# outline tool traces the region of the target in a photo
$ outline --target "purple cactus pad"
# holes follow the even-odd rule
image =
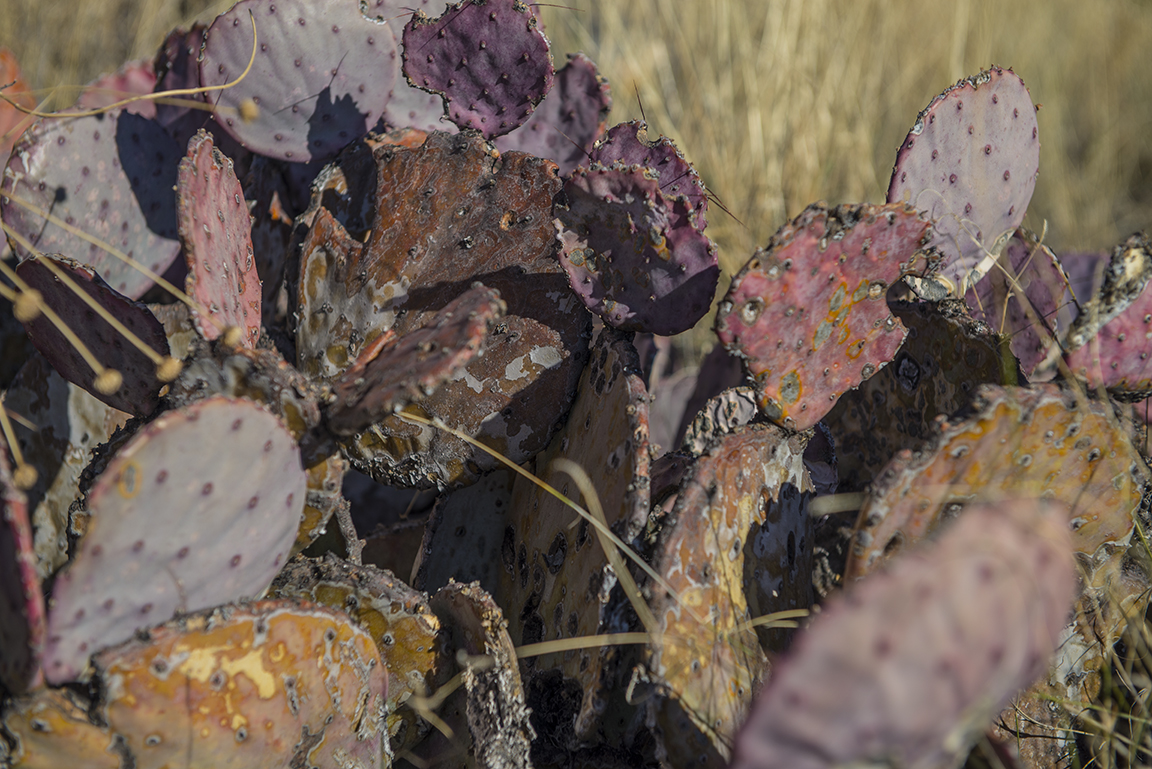
[[[488,139],[505,134],[524,124],[552,86],[554,74],[549,44],[529,6],[519,0],[465,0],[447,8],[443,15],[433,21],[419,10],[408,23],[403,32],[404,73],[412,85],[443,96],[448,117],[459,127],[477,129]]]
[[[0,681],[9,692],[19,694],[35,685],[40,676],[40,655],[45,633],[45,606],[40,580],[37,575],[32,533],[25,495],[15,487],[8,460],[8,447],[0,441],[0,561]]]
[[[665,198],[652,171],[637,167],[577,169],[565,184],[568,206],[556,206],[554,222],[562,249],[560,260],[568,275],[570,284],[586,305],[614,327],[666,335],[677,334],[694,326],[709,310],[719,277],[715,245],[691,224],[687,198]]]

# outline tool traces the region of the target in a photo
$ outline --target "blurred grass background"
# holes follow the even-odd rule
[[[811,202],[882,202],[895,153],[919,110],[948,85],[993,63],[1016,69],[1040,105],[1041,173],[1026,223],[1038,232],[1048,221],[1048,243],[1058,250],[1104,249],[1152,222],[1152,3],[1148,0],[1014,0],[561,0],[538,7],[560,65],[567,51],[585,50],[597,63],[614,88],[613,122],[640,117],[640,102],[653,131],[672,136],[734,218],[712,208],[709,233],[720,246],[722,264],[730,275],[784,222]],[[32,87],[79,86],[130,58],[151,57],[170,28],[197,18],[209,20],[232,1],[182,0],[0,0],[0,44],[14,50]],[[55,108],[69,104],[74,92],[61,94]]]

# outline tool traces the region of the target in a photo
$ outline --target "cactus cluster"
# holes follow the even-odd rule
[[[1104,255],[1057,255],[1021,225],[1039,167],[1036,108],[1017,74],[994,67],[947,89],[918,118],[897,156],[886,204],[810,205],[755,253],[715,304],[720,275],[704,184],[679,148],[638,121],[609,127],[610,88],[582,53],[558,70],[532,6],[517,0],[465,0],[445,8],[385,0],[243,0],[209,24],[172,31],[152,62],[135,62],[89,86],[74,109],[33,120],[6,160],[0,209],[9,248],[1,291],[15,320],[0,331],[32,346],[19,371],[0,383],[0,766],[385,766],[955,767],[983,736],[1020,767],[1042,767],[1016,714],[1046,712],[1060,751],[1071,751],[1128,620],[1147,609],[1152,570],[1142,548],[1152,476],[1137,403],[1151,394],[1152,249],[1138,234]],[[694,368],[667,341],[714,311],[718,346]],[[158,104],[150,99],[174,87],[198,92]]]

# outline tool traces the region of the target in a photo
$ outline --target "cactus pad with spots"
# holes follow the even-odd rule
[[[902,204],[846,206],[830,209],[815,203],[777,232],[766,248],[757,252],[736,277],[717,313],[716,331],[729,351],[744,357],[748,373],[756,380],[762,412],[777,423],[799,430],[812,426],[829,411],[841,395],[867,379],[892,359],[906,337],[904,325],[891,314],[885,297],[889,287],[903,276],[925,268],[925,260],[919,253],[931,225],[913,209]]]
[[[138,628],[165,621],[178,611],[193,611],[260,594],[284,564],[296,534],[305,500],[305,477],[294,440],[273,415],[250,401],[215,397],[163,415],[146,426],[113,458],[90,492],[86,503],[92,518],[73,561],[56,579],[52,594],[45,659],[45,675],[51,683],[72,680],[84,670],[88,657],[100,649],[127,639]]]

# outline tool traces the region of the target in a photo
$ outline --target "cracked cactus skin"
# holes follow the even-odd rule
[[[409,698],[435,691],[448,681],[453,663],[442,630],[441,620],[430,610],[427,595],[411,589],[389,572],[372,567],[352,564],[328,554],[321,560],[294,558],[276,580],[271,591],[272,597],[308,600],[347,613],[371,636],[386,667],[388,684],[385,700],[385,721],[393,754],[398,754],[416,745],[432,728],[414,709],[405,705]]]
[[[1039,168],[1039,147],[1036,111],[1024,82],[1013,71],[994,67],[959,82],[938,96],[921,112],[898,153],[887,195],[888,203],[905,202],[928,213],[935,226],[932,244],[946,256],[941,275],[955,285],[955,296],[961,296],[989,270],[1011,235],[1021,225],[1034,189]]]
[[[12,738],[15,744],[7,758],[12,769],[58,769],[62,767],[84,767],[88,769],[123,769],[122,757],[115,737],[107,726],[93,724],[88,717],[89,703],[83,701],[71,690],[42,688],[8,702],[3,715],[3,728]]]
[[[40,292],[44,302],[88,348],[101,364],[120,372],[124,380],[116,392],[109,394],[99,392],[94,386],[95,372],[67,338],[42,314],[24,325],[30,338],[41,353],[65,379],[87,390],[95,397],[113,408],[146,417],[157,408],[162,384],[157,377],[154,363],[58,278],[52,268],[62,273],[99,306],[118,321],[158,355],[168,356],[169,347],[162,325],[147,308],[110,288],[93,269],[62,257],[39,256],[25,261],[17,267],[16,274],[32,288]]]
[[[614,328],[665,335],[680,333],[694,326],[709,310],[720,274],[715,246],[692,222],[692,204],[686,196],[662,193],[658,171],[638,166],[597,167],[576,169],[565,183],[566,205],[556,205],[554,222],[561,249],[561,262],[571,286],[586,306]]]
[[[700,766],[724,766],[730,759],[733,740],[751,705],[753,690],[769,670],[762,643],[775,650],[784,640],[779,631],[750,628],[748,620],[776,611],[809,607],[812,600],[811,524],[807,506],[812,488],[803,460],[806,439],[772,425],[754,423],[723,437],[688,470],[671,512],[664,518],[651,561],[655,569],[680,597],[679,602],[661,585],[649,583],[645,589],[660,632],[669,639],[648,644],[645,665],[655,691],[647,705],[647,723],[655,729],[660,752],[672,760],[683,755],[700,756]]]
[[[221,86],[236,80],[249,64],[253,42],[249,10],[255,15],[259,45],[251,72],[237,85],[212,93],[212,103],[222,109],[214,119],[247,150],[299,164],[327,158],[369,131],[383,113],[390,92],[400,72],[394,34],[360,14],[359,4],[327,0],[242,0],[216,19],[207,31],[200,59],[200,79],[203,86]],[[249,99],[259,110],[254,120],[242,120],[238,112]]]
[[[235,326],[241,330],[241,344],[254,349],[260,334],[262,297],[260,280],[254,260],[250,216],[241,185],[235,173],[232,160],[224,156],[215,146],[211,135],[201,129],[189,143],[187,155],[181,160],[178,172],[177,195],[179,230],[187,264],[186,293],[196,304],[191,307],[197,330],[208,341],[214,340],[223,334],[226,327]]]
[[[40,253],[62,253],[96,270],[110,287],[131,299],[138,299],[154,285],[152,279],[100,249],[18,205],[10,198],[17,197],[47,211],[124,252],[162,276],[179,254],[173,185],[182,149],[157,122],[130,113],[114,110],[101,115],[68,119],[41,120],[28,129],[18,142],[4,170],[0,214],[7,225],[30,241]],[[31,256],[14,241],[13,248],[22,259]]]
[[[484,340],[485,354],[466,366],[462,376],[444,384],[413,408],[483,441],[514,462],[523,462],[547,445],[561,415],[568,410],[586,355],[591,318],[568,288],[552,247],[551,202],[560,186],[553,163],[515,152],[499,157],[479,136],[432,134],[416,147],[388,145],[375,151],[376,192],[368,215],[366,242],[359,241],[318,201],[302,251],[298,298],[297,354],[302,372],[326,380],[341,374],[366,345],[390,330],[399,337],[423,325],[449,301],[478,281],[499,292],[508,310]],[[495,461],[451,435],[390,416],[341,443],[355,466],[381,483],[417,487],[460,485],[473,481]]]
[[[159,417],[136,434],[114,457],[88,494],[87,511],[92,517],[75,557],[55,580],[48,618],[48,637],[44,658],[45,677],[53,684],[73,680],[84,672],[90,654],[126,639],[138,628],[165,621],[179,611],[194,611],[262,593],[282,566],[295,539],[305,499],[305,477],[296,443],[273,415],[251,401],[214,397]]]
[[[843,206],[831,210],[817,203],[779,230],[766,248],[757,252],[736,277],[717,312],[716,333],[730,352],[744,358],[748,374],[756,380],[762,412],[776,423],[799,431],[815,425],[831,409],[840,395],[860,384],[893,359],[906,334],[905,326],[891,314],[885,298],[888,288],[905,275],[931,268],[920,252],[932,228],[918,211],[902,204]]]
[[[616,578],[596,532],[582,519],[576,527],[568,527],[577,513],[529,480],[519,476],[514,482],[511,501],[504,516],[495,598],[516,618],[509,631],[516,645],[561,638],[578,638],[610,631],[609,597]],[[627,543],[643,531],[650,510],[649,485],[648,398],[637,353],[626,335],[606,328],[596,341],[566,425],[535,460],[535,475],[564,495],[579,502],[581,492],[570,476],[552,464],[563,457],[585,469],[602,505],[606,523]],[[578,740],[594,734],[613,688],[610,677],[616,662],[615,650],[590,648],[577,651],[553,662],[538,660],[535,674],[558,668],[565,678],[576,681],[584,694],[574,728]]]
[[[382,725],[387,685],[386,671],[372,639],[343,613],[307,603],[265,601],[188,616],[148,631],[146,635],[100,653],[94,661],[105,695],[98,711],[112,731],[120,735],[139,769],[180,765],[190,769],[304,766],[336,769],[383,766]]]
[[[506,134],[525,123],[553,85],[554,73],[549,43],[529,5],[519,0],[466,0],[448,7],[438,19],[430,19],[419,9],[403,29],[404,74],[412,85],[443,96],[446,116],[459,127],[477,129],[488,139]]]
[[[789,656],[777,666],[739,737],[733,767],[740,769],[829,769],[833,767],[890,765],[919,769],[956,766],[979,734],[1016,692],[1043,675],[1077,590],[1076,570],[1062,511],[1047,511],[1048,504],[1026,499],[973,507],[930,544],[899,557],[888,571],[870,577],[829,602],[799,637]]]

